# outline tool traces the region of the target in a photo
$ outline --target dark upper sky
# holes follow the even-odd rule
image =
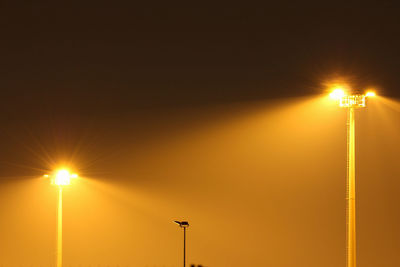
[[[136,113],[129,123],[141,125],[149,117],[157,117],[168,109],[174,108],[236,103],[319,94],[325,90],[323,83],[338,78],[345,78],[356,88],[376,87],[382,95],[398,96],[400,53],[400,21],[396,6],[390,2],[369,3],[313,2],[246,4],[226,3],[176,3],[166,2],[141,4],[94,1],[62,4],[49,1],[26,4],[1,4],[0,13],[1,36],[0,49],[1,53],[0,78],[2,102],[0,119],[3,126],[3,145],[16,154],[16,162],[20,151],[8,141],[11,137],[27,144],[26,131],[35,136],[51,136],[56,132],[73,132],[71,139],[81,138],[82,131],[94,125],[107,128],[105,120]]]
[[[27,142],[26,131],[35,136],[51,136],[56,132],[72,131],[72,139],[81,138],[83,129],[104,124],[107,118],[117,118],[126,114],[136,114],[139,121],[132,118],[130,123],[140,125],[149,118],[164,114],[166,109],[221,104],[319,94],[325,89],[323,83],[330,80],[345,77],[355,88],[376,87],[383,95],[398,96],[400,48],[400,21],[396,7],[389,2],[376,4],[341,2],[325,3],[313,2],[246,4],[224,3],[176,3],[166,2],[141,4],[94,1],[62,4],[49,1],[27,4],[1,4],[0,12],[1,38],[0,46],[1,56],[0,83],[2,100],[0,120],[3,126],[2,134],[5,146],[16,154],[16,162],[21,151],[9,141],[10,137]]]
[[[319,93],[322,81],[337,76],[351,77],[356,87],[375,86],[382,88],[385,95],[399,95],[396,89],[399,82],[397,72],[399,68],[400,24],[397,7],[389,1],[379,1],[374,4],[345,2],[297,1],[276,4],[267,0],[264,4],[238,3],[176,3],[166,2],[142,4],[132,3],[125,4],[107,1],[83,1],[63,4],[45,1],[22,5],[1,5],[1,85],[3,97],[10,106],[29,105],[46,105],[79,108],[84,104],[103,112],[118,109],[134,109],[139,106],[186,105],[195,103],[226,102]]]

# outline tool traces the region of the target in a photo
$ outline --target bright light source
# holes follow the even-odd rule
[[[70,184],[72,178],[76,178],[79,176],[76,174],[71,174],[68,170],[64,169],[63,169],[56,171],[54,175],[52,175],[52,182],[53,184],[61,186],[68,185]],[[44,177],[49,177],[49,175],[44,175]]]
[[[376,96],[376,93],[372,91],[368,91],[365,96],[368,97],[372,97]]]
[[[338,100],[345,96],[346,95],[343,89],[339,88],[336,89],[335,89],[330,93],[330,97],[333,99]]]
[[[71,176],[68,170],[63,169],[58,171],[55,176],[55,181],[54,181],[56,185],[68,185],[70,184],[70,180]]]
[[[71,183],[71,179],[79,178],[78,177],[78,175],[74,173],[70,173],[70,171],[66,169],[61,169],[56,171],[53,174],[49,175],[47,174],[43,175],[43,177],[52,179],[51,180],[51,183],[59,186],[63,186],[68,185]]]

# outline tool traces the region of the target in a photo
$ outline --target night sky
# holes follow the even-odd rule
[[[399,146],[400,25],[399,6],[395,1],[330,1],[266,1],[262,4],[247,2],[206,3],[201,1],[174,3],[169,1],[141,3],[118,3],[114,1],[86,1],[62,3],[55,1],[30,3],[0,3],[0,124],[0,131],[1,221],[8,217],[10,223],[0,223],[0,250],[18,248],[22,253],[0,254],[0,265],[50,265],[55,227],[55,195],[45,182],[33,182],[59,164],[71,166],[89,181],[79,194],[83,206],[105,207],[103,211],[94,212],[88,220],[104,233],[86,235],[96,241],[80,243],[78,251],[67,252],[68,245],[79,243],[79,231],[90,233],[89,228],[79,228],[70,217],[64,227],[74,233],[74,240],[65,240],[65,263],[73,265],[180,266],[180,232],[170,222],[174,219],[187,219],[204,232],[194,233],[192,262],[210,267],[267,266],[343,266],[345,258],[344,198],[345,182],[345,113],[330,106],[323,112],[321,99],[331,81],[346,81],[355,91],[373,87],[384,99],[360,115],[360,154],[358,166],[371,166],[377,160],[376,169],[359,171],[372,181],[387,177],[388,184],[360,183],[362,219],[360,254],[362,266],[398,266],[395,253],[400,249],[400,231],[394,227],[400,218],[395,212],[399,198],[382,196],[399,194],[397,150]],[[37,232],[43,227],[53,229],[42,238],[16,234],[21,241],[9,244],[15,238],[6,229],[21,220]],[[35,195],[33,187],[43,194],[31,203],[40,207],[44,201],[51,212],[40,209],[43,221],[28,222],[32,216],[22,202]],[[46,250],[29,259],[29,246],[34,247],[35,237]],[[84,226],[86,214],[70,201],[65,210],[77,213]],[[269,180],[272,176],[281,178],[298,176],[293,186]],[[136,223],[142,227],[143,232],[120,233]],[[236,221],[237,217],[247,216],[256,229],[248,230],[243,218]],[[143,248],[153,251],[142,259],[134,254]],[[293,204],[278,192],[291,193]],[[369,203],[368,197],[379,199],[376,205]],[[331,182],[325,184],[316,178],[323,177]],[[94,248],[84,255],[80,253],[88,247]],[[21,218],[10,205],[21,210]],[[389,224],[386,231],[378,232],[384,228],[383,221]],[[271,251],[268,261],[261,255]],[[216,219],[217,228],[207,222]],[[239,183],[239,179],[248,179],[248,184]],[[315,214],[326,216],[319,222]],[[146,230],[151,236],[147,244]],[[227,260],[231,254],[239,258]],[[373,246],[381,243],[382,249]]]
[[[399,34],[399,20],[396,6],[389,1],[383,1],[378,4],[341,2],[325,3],[303,1],[296,3],[234,4],[179,3],[125,4],[98,1],[76,4],[43,3],[9,6],[2,4],[1,12],[2,38],[2,90],[9,106],[28,105],[80,109],[84,106],[107,113],[144,106],[151,107],[199,104],[214,102],[234,102],[246,100],[258,100],[273,97],[287,97],[320,93],[321,81],[338,76],[353,79],[355,89],[370,86],[381,88],[384,95],[398,96],[397,85]]]

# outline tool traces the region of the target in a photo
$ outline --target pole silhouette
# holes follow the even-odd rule
[[[189,226],[189,223],[186,221],[173,221],[176,223],[182,228],[183,228],[184,237],[183,242],[183,267],[186,267],[186,228],[190,227]]]

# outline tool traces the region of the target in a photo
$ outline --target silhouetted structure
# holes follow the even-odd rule
[[[189,223],[186,221],[173,221],[176,223],[182,228],[183,228],[184,234],[184,246],[183,250],[184,248],[183,255],[183,267],[187,266],[186,265],[186,228],[190,227],[189,226]]]

